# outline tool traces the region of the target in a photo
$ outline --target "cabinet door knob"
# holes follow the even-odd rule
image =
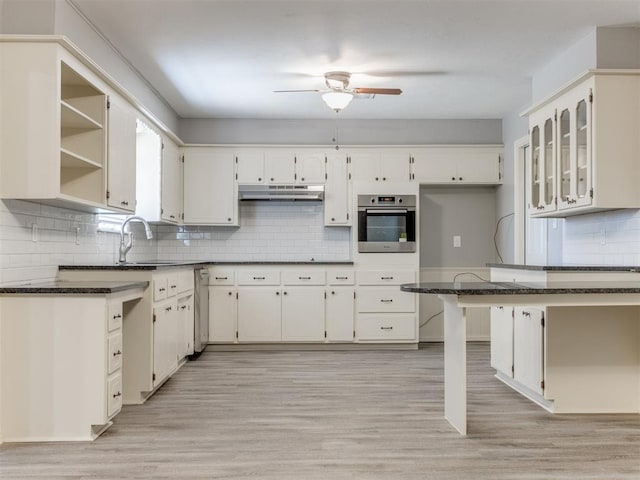
[[[375,180],[378,181],[379,179],[379,177],[375,177]]]
[[[385,181],[386,181],[386,177],[383,177],[382,180]]]
[[[229,297],[230,296],[234,293],[230,291],[228,293]]]
[[[451,180],[454,181],[455,181],[455,177],[452,177]]]
[[[271,176],[270,181],[272,181],[273,183],[274,179],[273,176],[272,178]]]
[[[262,177],[258,177],[258,181],[262,181]]]
[[[280,295],[280,292],[278,291],[276,291],[276,295]]]
[[[463,179],[463,177],[459,177],[459,180],[462,181]]]
[[[228,218],[227,221],[230,222],[233,220],[230,218]]]
[[[334,216],[333,218],[332,216],[331,221],[334,222],[335,220]]]
[[[287,292],[285,291],[284,290],[283,295],[287,295]]]
[[[304,181],[304,177],[301,177],[301,181]]]

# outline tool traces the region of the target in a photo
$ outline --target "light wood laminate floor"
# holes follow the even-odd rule
[[[0,478],[89,479],[262,479],[277,480],[354,479],[418,479],[425,480],[481,479],[640,479],[640,415],[551,415],[501,384],[489,367],[489,344],[469,344],[469,437],[461,437],[443,418],[443,345],[432,343],[417,351],[206,352],[196,361],[188,363],[144,405],[125,407],[112,428],[93,443],[39,444],[8,444],[0,446]]]

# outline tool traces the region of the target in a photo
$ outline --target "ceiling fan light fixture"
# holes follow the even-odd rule
[[[327,105],[333,110],[337,112],[341,110],[346,107],[350,103],[353,98],[353,94],[346,92],[332,91],[323,94],[322,98]]]

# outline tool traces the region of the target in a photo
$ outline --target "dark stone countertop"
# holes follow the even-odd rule
[[[640,266],[608,266],[586,265],[535,265],[513,264],[487,263],[486,266],[492,268],[517,269],[521,270],[544,271],[563,271],[574,272],[578,271],[591,272],[613,271],[618,272],[640,272]]]
[[[129,262],[123,265],[117,264],[98,264],[76,265],[60,265],[58,270],[155,270],[180,267],[216,266],[253,265],[259,266],[296,265],[309,265],[330,266],[334,265],[353,266],[353,261],[143,261],[141,262]]]
[[[539,283],[481,282],[454,283],[444,282],[405,284],[401,285],[401,290],[406,292],[430,294],[477,295],[524,295],[557,294],[604,294],[627,293],[640,293],[640,282],[549,282],[545,284]]]
[[[132,289],[148,287],[149,282],[145,281],[132,282],[112,281],[52,281],[47,282],[1,287],[0,288],[0,294],[27,294],[31,295],[38,294],[53,294],[57,295],[66,294],[107,294],[120,292]]]

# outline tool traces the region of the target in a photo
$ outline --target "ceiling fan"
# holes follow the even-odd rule
[[[400,95],[403,90],[392,88],[380,88],[358,87],[349,88],[351,73],[344,71],[332,71],[324,74],[326,89],[288,90],[282,90],[274,91],[274,93],[286,93],[315,92],[322,93],[322,97],[326,104],[332,109],[337,112],[346,107],[355,96],[362,96],[368,98],[372,98],[376,95]]]

